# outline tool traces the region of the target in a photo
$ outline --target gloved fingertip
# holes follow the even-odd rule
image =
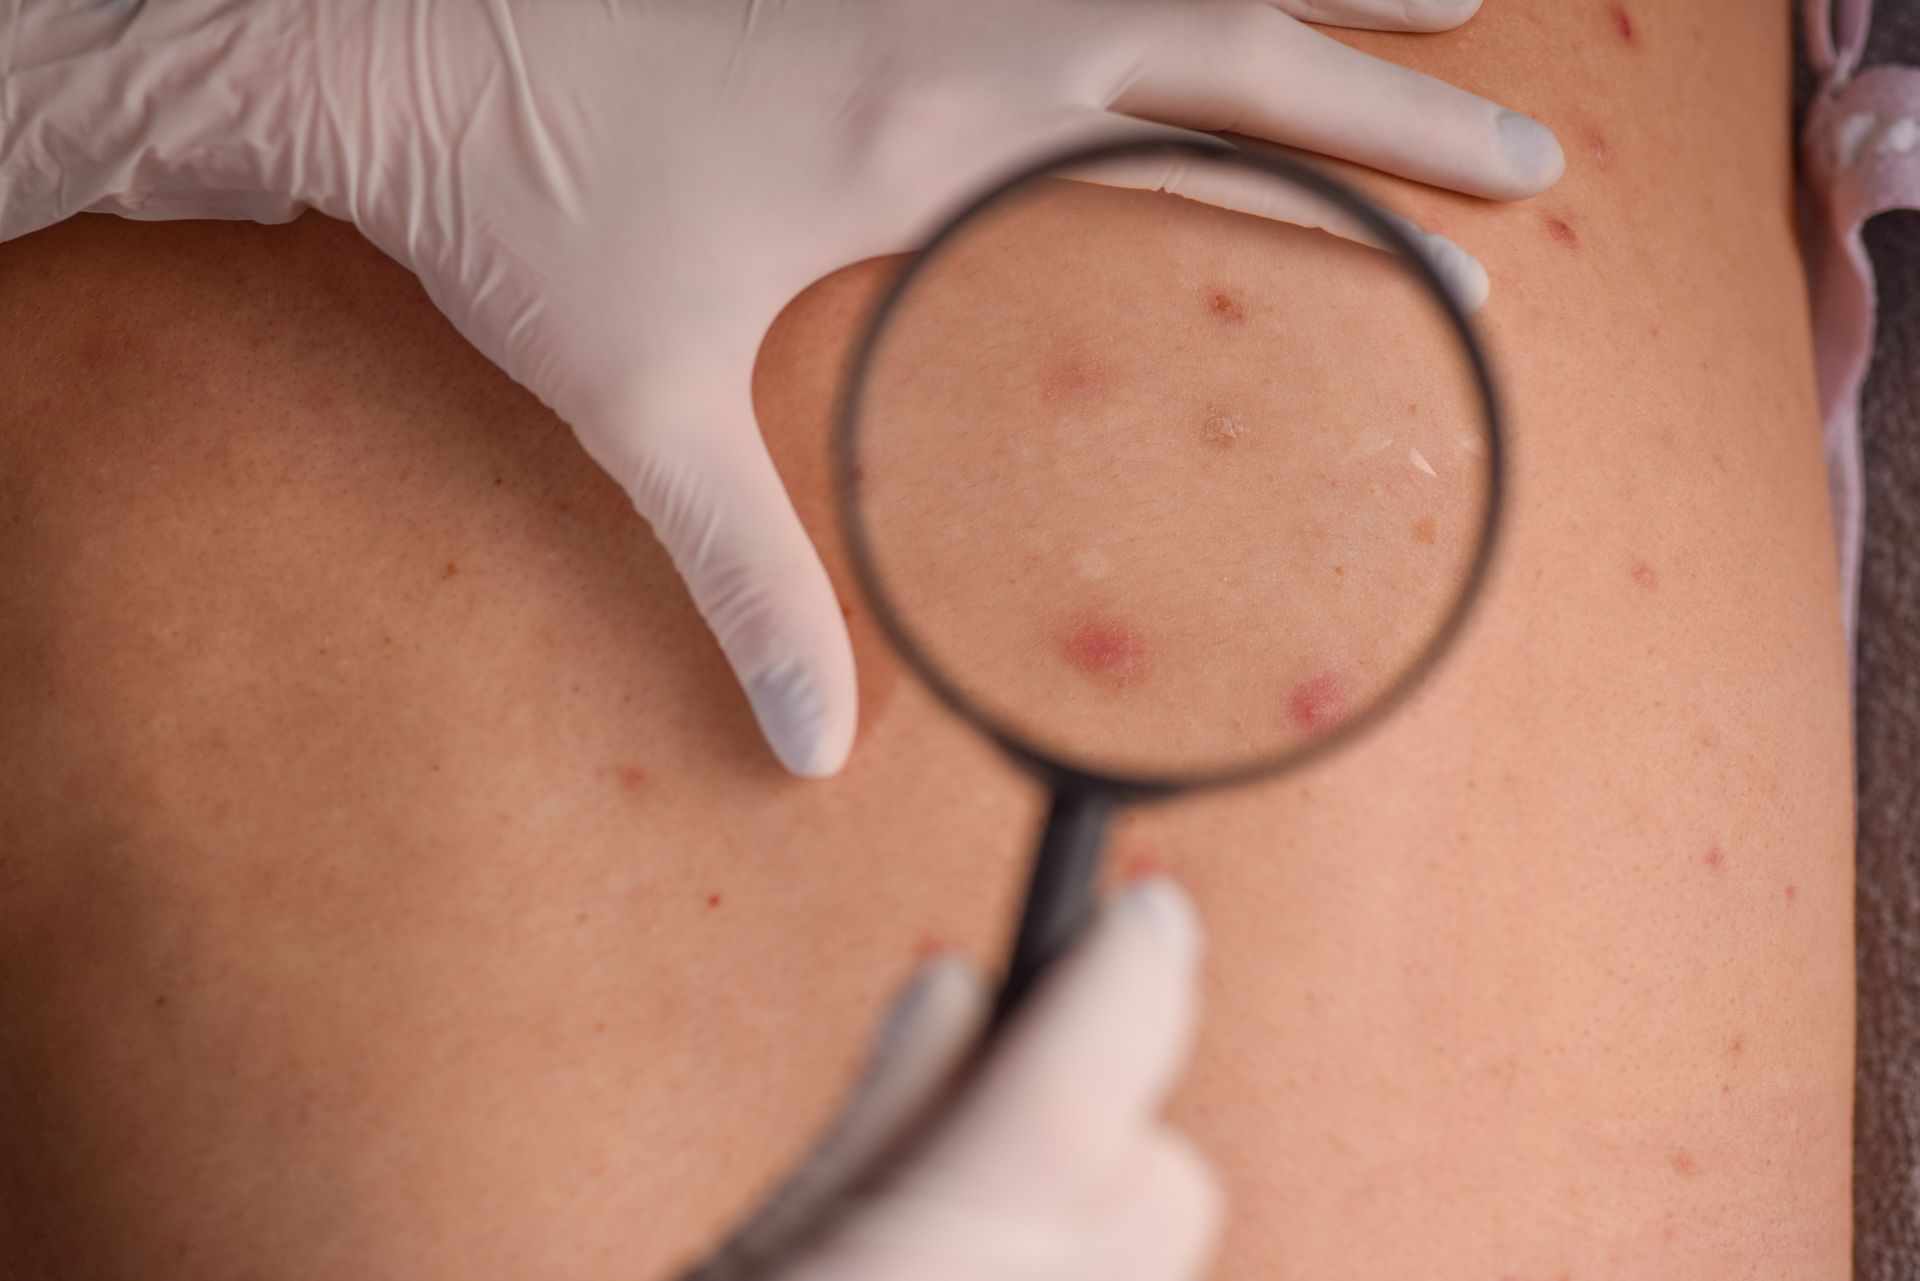
[[[850,752],[854,725],[852,710],[834,707],[812,672],[797,663],[779,664],[749,682],[746,691],[763,734],[776,756],[791,773],[805,778],[826,778],[841,770]]]
[[[1133,882],[1116,897],[1114,911],[1127,923],[1143,927],[1184,962],[1197,957],[1201,944],[1201,927],[1197,913],[1185,892],[1168,876],[1153,874]]]
[[[1512,111],[1503,110],[1496,119],[1502,153],[1523,190],[1521,194],[1535,194],[1552,186],[1564,174],[1565,155],[1552,131],[1536,120]]]

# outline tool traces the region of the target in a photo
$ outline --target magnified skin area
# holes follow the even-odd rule
[[[1052,179],[1029,183],[955,229],[893,295],[884,331],[861,366],[849,450],[860,475],[858,521],[886,601],[926,659],[980,713],[1058,761],[1131,777],[1215,775],[1301,751],[1402,684],[1456,616],[1486,536],[1496,450],[1469,352],[1446,309],[1393,253],[1167,196]],[[1312,203],[1304,190],[1271,173],[1189,155],[1185,166],[1280,193],[1286,204]],[[1037,290],[1022,245],[1064,243]],[[1339,681],[1343,696],[1296,700],[1296,687]],[[985,340],[960,344],[952,336],[973,325]]]
[[[996,959],[1041,810],[1037,793],[900,670],[852,585],[827,494],[826,438],[840,360],[893,263],[843,271],[794,303],[764,346],[755,390],[771,447],[844,595],[861,675],[862,736],[842,777],[811,784],[781,774],[664,556],[558,423],[461,343],[405,275],[339,226],[137,225],[89,217],[0,252],[0,1276],[187,1281],[267,1276],[658,1278],[741,1214],[827,1118],[888,995],[933,945]],[[1541,200],[1500,207],[1374,180],[1372,190],[1484,259],[1495,290],[1481,318],[1509,394],[1515,455],[1511,528],[1483,608],[1450,662],[1387,727],[1304,774],[1137,813],[1115,834],[1115,867],[1163,866],[1191,886],[1211,934],[1200,1045],[1171,1110],[1213,1159],[1233,1198],[1221,1278],[1839,1278],[1847,1275],[1852,1001],[1850,776],[1843,663],[1788,180],[1786,6],[1623,6],[1501,2],[1455,36],[1346,38],[1545,118],[1568,146],[1569,175]],[[1104,675],[1071,668],[1071,631],[1048,640],[1075,679],[1152,679],[1152,623],[1119,598],[1084,622],[1114,630],[1078,650]],[[1224,344],[1258,325],[1257,293],[1228,278],[1181,303]],[[1276,692],[1285,714],[1336,715],[1337,665]],[[1040,290],[1060,245],[1033,244],[1018,275]],[[1200,440],[1179,467],[1219,466]],[[955,351],[988,340],[957,323]]]

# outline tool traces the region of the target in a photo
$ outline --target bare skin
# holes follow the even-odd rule
[[[77,221],[0,250],[0,1015],[0,1272],[66,1278],[657,1276],[707,1243],[795,1156],[830,1109],[885,997],[930,941],[995,957],[1040,799],[901,672],[854,592],[828,511],[824,443],[838,361],[886,267],[846,270],[797,300],[764,346],[756,391],[769,442],[849,605],[862,683],[862,737],[842,777],[804,784],[779,773],[659,549],[556,421],[460,342],[405,275],[340,226],[312,217],[285,228]],[[1233,1199],[1223,1278],[1842,1278],[1848,1266],[1852,1003],[1850,766],[1842,650],[1787,169],[1787,12],[1707,0],[1690,7],[1496,4],[1454,36],[1344,37],[1539,116],[1567,144],[1568,177],[1541,200],[1503,207],[1375,180],[1373,189],[1482,257],[1496,285],[1482,320],[1507,382],[1516,452],[1511,535],[1484,610],[1452,661],[1388,727],[1304,775],[1138,813],[1117,836],[1116,863],[1157,862],[1191,886],[1211,933],[1203,1041],[1173,1109],[1218,1165]]]

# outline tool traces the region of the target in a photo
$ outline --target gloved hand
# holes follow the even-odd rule
[[[1199,1276],[1214,1252],[1220,1195],[1197,1153],[1157,1117],[1191,1041],[1201,933],[1188,901],[1172,882],[1157,877],[1137,883],[1109,904],[1068,954],[1053,965],[987,1058],[899,1164],[852,1202],[850,1211],[793,1253],[794,1232],[840,1196],[872,1158],[920,1120],[930,1103],[940,1100],[987,1017],[990,996],[977,970],[952,957],[930,964],[895,1007],[850,1105],[803,1170],[744,1231],[685,1281],[1168,1281]]]
[[[413,271],[463,335],[558,413],[652,523],[725,651],[776,754],[796,773],[824,776],[842,765],[855,728],[855,681],[849,640],[829,582],[757,434],[748,381],[760,342],[776,313],[807,284],[854,260],[914,247],[972,190],[1058,149],[1172,128],[1234,131],[1340,156],[1427,182],[1501,199],[1538,193],[1559,177],[1562,153],[1546,128],[1444,83],[1355,52],[1288,17],[1426,31],[1464,22],[1478,0],[311,0],[173,0],[149,4],[0,0],[0,238],[14,237],[90,208],[143,217],[292,218],[305,204],[347,221]]]

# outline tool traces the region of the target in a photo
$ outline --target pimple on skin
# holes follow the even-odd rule
[[[1070,664],[1087,675],[1115,682],[1125,682],[1135,677],[1144,669],[1147,651],[1145,639],[1136,630],[1117,620],[1099,618],[1083,620],[1073,625],[1062,639],[1061,650]]]
[[[1709,848],[1703,857],[1703,862],[1709,870],[1718,871],[1723,868],[1726,856],[1725,852],[1720,846],[1716,845]]]
[[[1546,229],[1553,239],[1563,244],[1574,246],[1578,244],[1579,237],[1572,225],[1559,217],[1547,216],[1545,220]]]
[[[1635,27],[1631,17],[1623,5],[1619,3],[1614,3],[1609,6],[1609,14],[1614,30],[1622,42],[1630,47],[1637,46],[1637,37]]]
[[[1224,290],[1211,289],[1205,292],[1205,302],[1207,310],[1213,317],[1224,324],[1235,325],[1245,324],[1246,312],[1244,305],[1232,295]]]
[[[1631,571],[1631,576],[1634,582],[1643,589],[1651,589],[1655,587],[1657,581],[1653,570],[1645,561],[1635,563]]]
[[[454,577],[458,574],[459,570],[457,563],[451,562],[447,562],[442,569],[440,576],[444,581]]]
[[[719,892],[709,893],[706,899],[706,904],[709,909],[715,909],[722,905],[722,896]]]
[[[1297,728],[1310,731],[1330,728],[1345,719],[1349,713],[1348,697],[1343,683],[1335,673],[1325,672],[1297,684],[1290,693],[1287,708],[1288,720]]]
[[[1691,1154],[1683,1149],[1675,1151],[1671,1158],[1671,1165],[1676,1175],[1683,1177],[1692,1177],[1698,1174],[1699,1170],[1698,1164]]]
[[[1790,904],[1794,902],[1797,896],[1797,887],[1792,883],[1785,885],[1784,894],[1786,901]]]

